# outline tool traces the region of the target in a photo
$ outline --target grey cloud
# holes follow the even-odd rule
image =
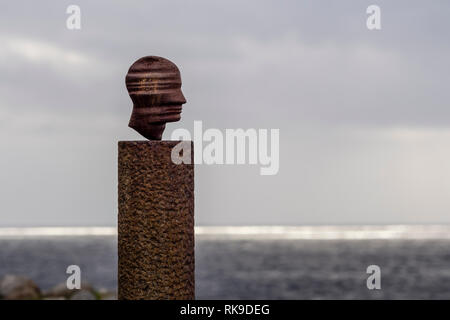
[[[0,12],[0,73],[0,146],[4,154],[0,161],[4,213],[0,225],[37,223],[30,211],[40,207],[39,224],[113,224],[115,220],[116,140],[139,139],[138,135],[126,127],[132,105],[124,86],[124,76],[130,64],[142,55],[153,54],[168,57],[180,66],[183,79],[183,90],[188,100],[181,122],[168,125],[166,137],[177,127],[192,129],[193,120],[203,120],[206,127],[227,128],[279,128],[281,136],[281,160],[280,175],[269,178],[260,177],[256,167],[197,167],[197,211],[199,224],[370,223],[448,221],[446,211],[450,206],[443,191],[447,185],[438,178],[450,171],[448,165],[435,163],[449,156],[438,148],[444,145],[450,120],[448,83],[450,79],[448,1],[376,1],[382,9],[382,31],[370,32],[365,27],[365,9],[372,1],[255,1],[162,0],[158,1],[76,1],[82,10],[82,31],[70,31],[65,28],[66,8],[71,2],[40,1],[38,6],[24,0],[4,3]],[[408,128],[418,140],[398,139],[393,132],[399,128]],[[425,204],[438,203],[433,212],[425,212]],[[430,176],[429,189],[421,188],[421,181]],[[416,199],[408,205],[407,196]]]

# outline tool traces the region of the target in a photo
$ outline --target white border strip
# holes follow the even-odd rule
[[[304,240],[340,240],[389,239],[450,239],[450,225],[428,225],[424,226],[416,225],[389,225],[387,226],[227,226],[223,227],[203,226],[195,227],[196,236],[200,239],[223,239],[238,240],[242,239],[267,240],[283,239]],[[0,237],[40,237],[63,236],[117,236],[117,231],[115,227],[35,227],[31,228],[0,228]]]
[[[30,228],[0,228],[0,237],[31,237],[54,236],[112,236],[117,234],[116,227],[32,227]]]

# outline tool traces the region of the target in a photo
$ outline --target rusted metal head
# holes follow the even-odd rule
[[[182,105],[187,102],[181,90],[181,77],[178,67],[173,63],[165,58],[154,56],[148,56],[139,59],[130,67],[126,76],[126,86],[133,103],[133,110],[128,126],[134,129],[147,139],[152,140],[161,140],[164,129],[167,122],[175,122],[181,120]]]

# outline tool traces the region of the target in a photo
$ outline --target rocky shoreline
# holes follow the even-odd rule
[[[65,282],[58,284],[48,290],[41,290],[34,281],[24,276],[12,275],[5,275],[0,278],[0,300],[117,300],[117,295],[115,291],[94,288],[93,286],[88,283],[82,283],[80,289],[68,289]]]

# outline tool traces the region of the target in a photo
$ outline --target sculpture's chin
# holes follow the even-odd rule
[[[149,124],[155,123],[159,123],[174,122],[181,120],[181,108],[178,110],[161,110],[161,112],[160,113],[156,113],[146,118]]]
[[[181,113],[174,113],[170,114],[162,115],[160,118],[162,122],[175,122],[180,120],[181,118]]]
[[[149,140],[161,140],[164,129],[167,122],[175,122],[181,119],[182,105],[161,105],[159,106],[154,106],[150,108],[134,108],[130,119],[129,126],[134,129]]]

